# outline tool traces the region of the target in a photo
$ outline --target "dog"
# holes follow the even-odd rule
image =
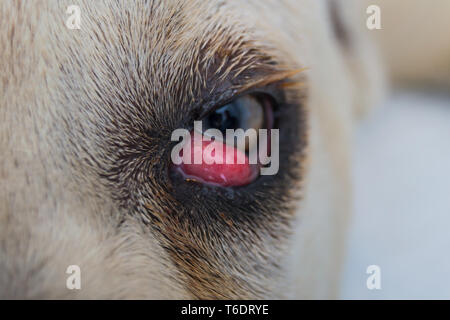
[[[175,0],[97,1],[77,0],[17,1],[5,0],[0,2],[0,158],[0,297],[6,299],[232,299],[337,298],[347,227],[351,209],[350,156],[352,128],[359,116],[382,96],[385,84],[383,68],[375,46],[365,30],[365,9],[360,3],[336,0],[231,1]],[[254,92],[263,92],[276,105],[280,163],[277,175],[260,177],[239,187],[221,187],[171,175],[170,152],[174,145],[170,138],[174,129],[189,127],[219,106]],[[67,8],[73,5],[79,8],[80,28],[67,28]],[[78,266],[80,288],[67,288],[70,266]]]

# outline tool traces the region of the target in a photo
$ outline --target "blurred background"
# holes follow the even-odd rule
[[[343,277],[342,299],[450,299],[450,94],[441,92],[411,91],[400,90],[392,94],[384,104],[373,110],[357,129],[353,158],[354,204],[354,213],[348,240],[348,254]],[[370,265],[378,265],[381,270],[381,290],[368,290],[366,286],[366,268]]]
[[[359,124],[355,134],[353,157],[354,214],[348,239],[347,258],[343,275],[341,297],[345,299],[450,299],[450,0],[365,0],[367,5],[376,4],[381,8],[382,30],[375,30],[369,35],[374,37],[386,66],[388,75],[392,82],[392,89],[385,101],[372,110]],[[369,265],[378,265],[381,270],[381,290],[368,290],[366,284],[367,277],[366,270]]]

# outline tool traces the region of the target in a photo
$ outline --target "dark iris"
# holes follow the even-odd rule
[[[216,110],[204,120],[204,129],[214,128],[220,130],[224,135],[227,129],[242,129],[246,130],[251,128],[257,130],[265,127],[266,117],[263,102],[264,101],[252,95],[248,95],[236,99],[224,106]]]
[[[212,114],[211,114],[207,120],[207,124],[209,128],[215,128],[219,130],[225,134],[227,129],[236,129],[240,128],[240,124],[241,114],[239,107],[236,103],[232,102],[232,103],[226,105],[217,110]]]

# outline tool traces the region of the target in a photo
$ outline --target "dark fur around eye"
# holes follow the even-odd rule
[[[253,221],[257,224],[261,219],[268,218],[272,215],[276,215],[279,210],[285,212],[286,203],[281,199],[289,194],[301,178],[301,159],[306,145],[307,129],[304,102],[305,97],[291,89],[283,89],[279,82],[270,86],[251,90],[248,92],[262,92],[269,93],[275,101],[275,128],[280,130],[280,171],[275,176],[261,176],[253,183],[245,187],[233,188],[219,188],[212,186],[208,186],[193,182],[187,182],[173,176],[175,182],[170,187],[170,191],[173,196],[186,210],[186,219],[191,220],[197,225],[209,227],[201,222],[221,219],[219,213],[224,214],[232,221]]]
[[[307,126],[305,106],[306,100],[305,90],[294,86],[287,80],[281,80],[266,85],[247,88],[243,92],[238,89],[243,85],[237,81],[229,87],[225,87],[201,98],[186,112],[169,111],[160,118],[157,126],[146,128],[130,123],[133,128],[127,137],[123,131],[114,142],[116,160],[114,165],[104,177],[115,190],[120,190],[117,199],[124,207],[140,208],[145,222],[155,226],[151,221],[163,222],[167,218],[182,219],[184,225],[200,227],[208,230],[213,227],[220,229],[223,223],[252,224],[252,228],[259,225],[267,227],[266,219],[272,220],[277,217],[286,224],[290,219],[289,199],[302,179],[302,161],[307,143]],[[170,141],[171,132],[178,128],[192,129],[193,122],[202,118],[216,108],[244,95],[261,93],[273,97],[275,108],[275,119],[274,128],[280,129],[279,172],[273,176],[261,176],[253,183],[247,186],[236,188],[220,188],[200,184],[169,176],[170,153],[174,143]],[[159,202],[159,207],[166,208],[164,213],[154,211],[154,206],[146,206],[146,199]],[[254,77],[265,79],[264,73],[257,73]],[[223,216],[227,219],[225,223]]]

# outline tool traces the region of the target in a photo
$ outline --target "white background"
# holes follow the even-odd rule
[[[450,95],[431,93],[403,92],[394,94],[383,106],[378,107],[361,123],[356,132],[353,169],[354,191],[354,215],[348,239],[348,255],[343,275],[341,298],[348,299],[410,299],[423,298],[450,299]],[[368,290],[366,286],[366,267],[373,264],[381,267],[381,290]]]

